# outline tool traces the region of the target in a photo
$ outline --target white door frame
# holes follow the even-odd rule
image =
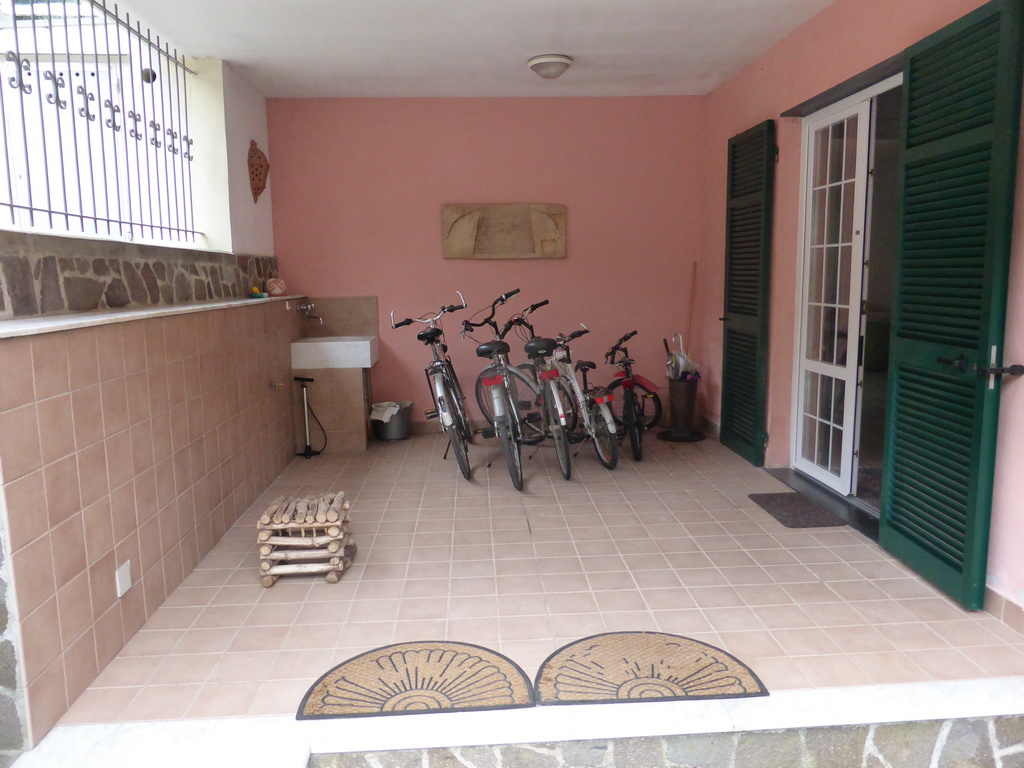
[[[802,128],[802,156],[801,161],[797,279],[796,295],[798,311],[794,342],[790,465],[843,495],[851,494],[856,469],[855,442],[858,434],[861,380],[862,375],[859,360],[862,313],[862,281],[866,244],[869,179],[868,174],[874,122],[871,113],[871,100],[879,94],[901,85],[903,76],[898,74],[804,118]],[[859,116],[852,246],[849,281],[849,312],[847,334],[847,363],[843,366],[805,360],[805,342],[808,319],[808,273],[811,249],[811,195],[815,132],[826,126],[839,122],[855,114]],[[806,372],[821,373],[844,381],[842,448],[838,475],[803,458],[801,435]]]

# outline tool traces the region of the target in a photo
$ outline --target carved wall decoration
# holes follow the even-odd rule
[[[443,256],[447,259],[503,259],[566,258],[566,206],[558,204],[520,203],[516,204],[450,204],[442,206],[442,234]]]
[[[250,182],[254,203],[255,204],[262,193],[265,189],[270,167],[269,162],[264,152],[259,149],[255,140],[251,140],[248,155],[248,163]]]

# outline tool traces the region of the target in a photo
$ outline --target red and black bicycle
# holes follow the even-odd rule
[[[662,417],[662,405],[657,392],[658,387],[648,379],[632,371],[633,361],[624,343],[637,334],[635,330],[621,337],[604,356],[607,363],[620,367],[620,371],[615,374],[615,379],[607,386],[608,390],[613,392],[619,388],[623,389],[620,397],[617,393],[612,402],[612,411],[617,425],[621,425],[623,433],[628,437],[633,457],[637,462],[643,459],[643,433],[657,425]]]

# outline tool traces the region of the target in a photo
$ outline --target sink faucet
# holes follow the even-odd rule
[[[312,314],[312,312],[315,308],[315,303],[310,303],[308,304],[299,304],[297,309],[304,314],[305,317],[309,319],[319,320],[320,324],[323,325],[323,317]]]

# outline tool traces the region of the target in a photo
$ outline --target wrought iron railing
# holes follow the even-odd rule
[[[187,79],[193,74],[180,54],[115,6],[111,11],[103,0],[0,0],[0,122],[3,126],[0,156],[0,226],[132,239],[193,242],[196,237],[192,192],[193,143],[188,126]]]

